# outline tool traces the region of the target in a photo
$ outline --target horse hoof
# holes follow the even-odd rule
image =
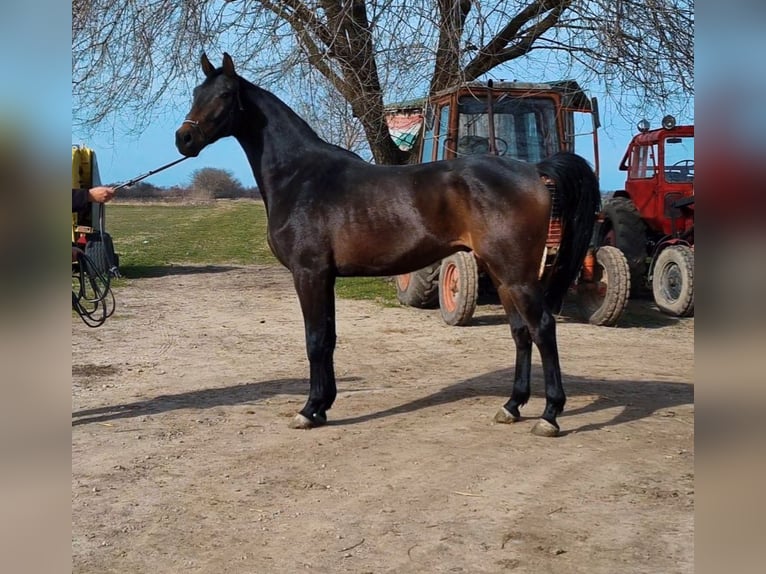
[[[326,416],[316,413],[313,416],[313,420],[299,413],[297,413],[290,423],[290,428],[304,430],[309,429],[326,424],[327,420]]]
[[[521,417],[514,415],[508,410],[504,406],[494,415],[494,421],[498,423],[507,424],[515,423],[519,421]]]
[[[299,413],[295,415],[295,416],[290,423],[289,427],[293,429],[300,429],[304,430],[313,428],[315,426],[310,419]]]
[[[543,437],[554,437],[558,436],[559,432],[559,428],[548,421],[544,419],[539,419],[535,426],[531,429],[532,434]]]

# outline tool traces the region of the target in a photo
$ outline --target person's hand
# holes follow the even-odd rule
[[[111,187],[103,186],[98,186],[90,189],[89,192],[89,198],[91,202],[104,203],[109,201],[113,198],[115,194],[115,190]]]

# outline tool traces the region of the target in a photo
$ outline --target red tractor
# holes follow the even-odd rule
[[[617,246],[627,258],[631,279],[631,294],[635,296],[651,289],[656,304],[661,311],[672,316],[693,316],[694,309],[694,125],[677,126],[673,116],[664,116],[661,128],[651,129],[647,120],[642,120],[638,125],[639,133],[633,137],[621,162],[620,169],[627,172],[625,189],[616,192],[604,202],[595,233],[595,244]]]
[[[535,163],[561,150],[574,151],[576,141],[591,146],[598,171],[598,110],[596,100],[588,98],[576,82],[569,80],[546,83],[502,82],[484,84],[473,82],[456,86],[427,98],[387,107],[387,119],[392,137],[402,149],[415,149],[414,161],[419,163],[479,154],[504,155]],[[471,321],[480,291],[494,291],[479,259],[471,252],[458,252],[423,269],[396,277],[397,295],[402,304],[424,308],[438,306],[445,322],[451,325],[466,325]],[[587,320],[596,325],[614,325],[621,316],[627,301],[629,288],[628,265],[622,252],[614,246],[604,246],[590,251],[575,289],[578,305]],[[554,199],[545,256],[540,271],[543,279],[559,248],[561,227],[556,208],[555,189],[551,189]]]

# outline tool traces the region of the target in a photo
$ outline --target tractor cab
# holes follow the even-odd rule
[[[595,233],[597,245],[615,246],[623,252],[628,260],[633,295],[641,296],[649,287],[659,309],[669,315],[681,317],[692,316],[694,312],[694,163],[694,125],[676,125],[675,117],[668,115],[663,118],[661,127],[651,129],[647,119],[638,123],[638,132],[630,142],[618,169],[627,172],[624,190],[617,191],[604,202]]]
[[[694,125],[677,126],[673,116],[665,116],[660,128],[650,130],[648,121],[642,120],[638,125],[639,133],[634,136],[618,168],[627,172],[624,194],[633,202],[650,232],[662,236],[680,236],[692,231],[694,222]]]
[[[428,98],[387,107],[387,119],[392,136],[402,150],[417,150],[414,162],[419,163],[483,154],[506,155],[520,160],[535,163],[560,151],[575,151],[576,141],[582,136],[588,137],[593,148],[592,155],[597,169],[598,150],[597,146],[598,110],[595,99],[589,99],[575,81],[563,81],[546,83],[504,82],[468,83],[438,93]]]

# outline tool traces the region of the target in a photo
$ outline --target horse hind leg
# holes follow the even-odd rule
[[[556,436],[561,432],[556,418],[563,410],[566,398],[562,383],[556,336],[556,325],[554,316],[545,308],[541,284],[537,283],[503,286],[498,292],[507,290],[507,294],[521,317],[528,330],[528,335],[540,352],[545,384],[546,405],[542,416],[531,431],[539,436]],[[517,354],[517,378],[519,382],[514,381],[514,394],[504,408],[513,418],[519,407],[529,396],[529,347],[522,346],[521,357]],[[524,330],[515,321],[511,323],[513,333],[515,324],[517,336],[523,341]],[[520,360],[524,361],[519,370]]]
[[[495,414],[494,421],[501,423],[512,423],[521,420],[520,408],[528,402],[530,394],[532,340],[527,326],[517,309],[507,288],[500,286],[497,290],[509,321],[512,335],[516,350],[514,380],[511,396],[507,403]]]

